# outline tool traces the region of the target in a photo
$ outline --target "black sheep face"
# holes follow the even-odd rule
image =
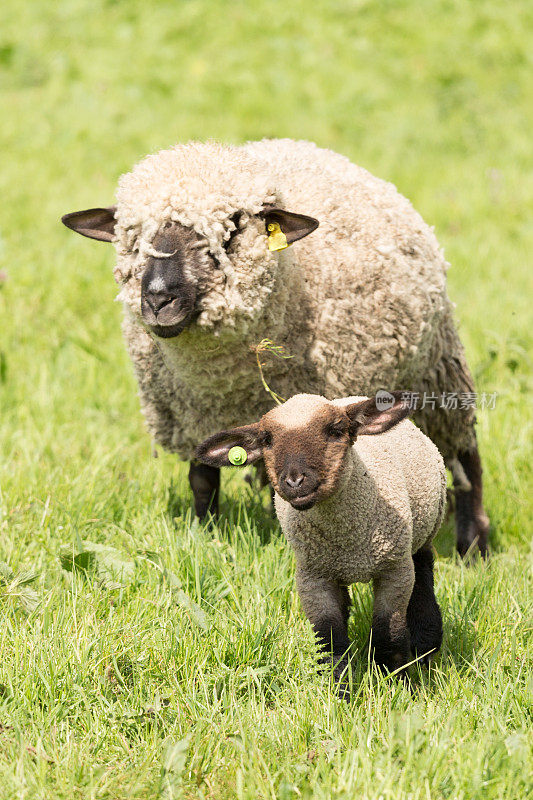
[[[176,338],[191,322],[197,313],[199,274],[196,263],[199,259],[198,251],[205,243],[193,230],[175,222],[164,223],[154,238],[141,282],[141,313],[144,322],[153,334],[162,338]],[[81,235],[101,241],[115,242],[116,207],[85,210],[65,215],[61,218],[65,225]]]
[[[141,314],[144,323],[153,334],[161,338],[176,338],[194,321],[200,310],[199,306],[202,295],[202,287],[206,284],[209,273],[218,268],[217,260],[207,251],[207,241],[192,229],[174,221],[163,222],[152,243],[141,280]],[[277,231],[283,243],[269,249],[282,249],[315,230],[319,222],[313,218],[291,212],[272,206],[265,206],[259,215],[265,226],[265,253],[267,236],[272,237],[272,231]],[[63,215],[62,222],[68,227],[81,235],[101,241],[115,242],[116,207],[90,209]],[[228,250],[233,239],[241,230],[241,215],[238,211],[232,218],[234,230],[226,243]]]
[[[149,256],[141,281],[141,312],[144,321],[156,337],[171,338],[178,336],[191,322],[197,313],[198,287],[198,272],[194,268],[194,260],[191,256],[202,242],[201,238],[191,230],[177,223],[167,222],[155,237],[152,246],[153,255]]]

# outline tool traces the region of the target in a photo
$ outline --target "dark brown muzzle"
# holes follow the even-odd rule
[[[320,481],[318,474],[309,464],[304,457],[291,455],[286,457],[281,471],[278,478],[279,494],[295,508],[302,510],[308,509],[314,504]]]
[[[155,335],[164,338],[171,338],[179,335],[191,321],[194,315],[196,300],[196,285],[187,275],[185,268],[186,253],[175,228],[171,227],[163,230],[153,242],[154,250],[162,254],[150,257],[141,281],[141,311],[143,319]]]

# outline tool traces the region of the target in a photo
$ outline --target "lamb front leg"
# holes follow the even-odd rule
[[[346,680],[346,671],[349,663],[348,656],[349,642],[347,630],[347,621],[349,609],[349,595],[346,587],[334,581],[330,581],[316,576],[297,567],[296,582],[299,596],[304,612],[311,623],[325,659],[331,658],[335,680],[339,682],[339,693],[347,700],[349,695]]]
[[[407,622],[407,609],[414,585],[415,575],[413,560],[410,555],[381,572],[373,579],[374,595],[374,606],[372,626],[372,649],[375,662],[390,671],[394,671],[402,667],[410,661],[410,637]]]

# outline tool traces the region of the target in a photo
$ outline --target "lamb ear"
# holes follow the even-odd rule
[[[230,430],[222,431],[213,435],[197,446],[195,453],[196,458],[205,464],[218,467],[227,466],[243,466],[256,461],[262,457],[262,451],[259,441],[259,424],[255,424],[239,427]],[[231,448],[243,448],[246,453],[247,458],[240,463],[230,461],[228,456]]]
[[[382,433],[390,429],[408,416],[411,410],[409,403],[404,399],[405,393],[401,391],[391,392],[382,391],[377,393],[375,397],[346,406],[344,410],[350,420],[350,432],[353,436],[364,435],[373,435]]]
[[[285,236],[288,244],[292,243],[303,238],[313,232],[319,225],[319,221],[312,217],[304,215],[293,213],[277,207],[267,206],[262,210],[261,215],[265,220],[265,224],[277,223]]]
[[[61,219],[62,223],[67,227],[83,236],[101,241],[111,242],[115,240],[116,206],[112,206],[107,208],[94,208],[71,213],[63,215]]]

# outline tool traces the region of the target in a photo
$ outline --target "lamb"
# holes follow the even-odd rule
[[[372,651],[377,664],[387,669],[404,671],[410,659],[410,648],[414,656],[425,662],[441,647],[442,621],[433,586],[433,556],[431,543],[442,522],[446,496],[446,475],[443,459],[434,444],[406,417],[410,411],[398,391],[384,408],[378,408],[375,398],[350,397],[332,401],[317,395],[299,394],[265,414],[259,422],[216,433],[198,446],[195,454],[205,464],[217,467],[249,463],[263,458],[269,480],[275,492],[275,508],[283,531],[296,555],[296,581],[301,603],[322,647],[331,649],[335,677],[339,680],[347,668],[349,596],[347,587],[352,583],[373,581],[375,599],[371,635]]]
[[[481,466],[474,429],[475,409],[457,398],[471,397],[474,388],[446,293],[445,273],[448,266],[432,231],[393,185],[378,179],[340,155],[307,142],[284,139],[228,146],[210,142],[179,145],[146,158],[120,179],[116,206],[66,214],[62,222],[86,237],[115,243],[118,261],[114,272],[124,309],[123,331],[138,380],[142,409],[154,441],[185,459],[192,459],[195,443],[222,427],[234,427],[245,413],[252,420],[267,412],[270,400],[258,379],[255,357],[250,348],[266,337],[287,348],[292,360],[271,359],[265,366],[265,379],[284,398],[304,390],[330,397],[359,393],[372,396],[378,388],[404,390],[435,398],[415,411],[415,420],[438,446],[453,474],[457,492],[456,519],[458,549],[463,555],[476,541],[484,555],[487,548],[488,519],[483,509]],[[191,462],[189,476],[199,517],[218,510],[219,469]],[[442,394],[455,398],[455,402],[441,403]]]

